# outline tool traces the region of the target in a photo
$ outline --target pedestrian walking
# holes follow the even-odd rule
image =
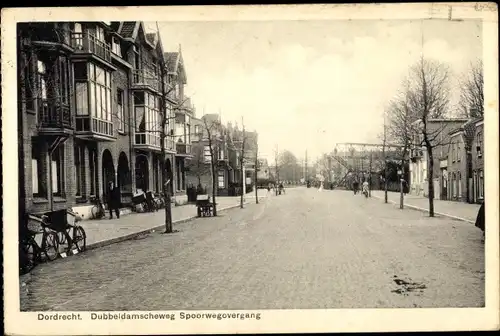
[[[484,200],[480,207],[476,220],[475,225],[477,227],[483,231],[483,238],[485,238],[485,203]]]
[[[357,194],[359,186],[359,182],[357,180],[353,182],[353,190],[354,194]]]
[[[120,192],[119,188],[115,187],[113,182],[109,182],[109,185],[107,199],[108,206],[110,213],[110,219],[113,219],[113,211],[115,211],[116,216],[119,220],[120,216]]]

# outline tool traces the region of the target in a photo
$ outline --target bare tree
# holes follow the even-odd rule
[[[429,216],[434,218],[434,186],[433,182],[434,164],[434,156],[433,149],[440,145],[439,139],[444,127],[438,127],[438,129],[433,129],[429,127],[429,120],[436,118],[443,118],[446,114],[450,98],[449,77],[449,69],[445,64],[422,58],[412,67],[408,78],[410,86],[409,104],[411,111],[411,115],[417,116],[418,120],[418,132],[421,134],[422,142],[427,151],[428,159],[428,183]]]
[[[469,118],[472,117],[479,117],[484,115],[484,91],[483,64],[481,60],[477,60],[476,62],[470,64],[468,71],[457,81],[460,87],[460,93],[459,108],[461,116]]]
[[[405,176],[405,169],[406,159],[412,146],[413,136],[415,132],[414,126],[414,122],[418,119],[418,115],[411,105],[410,100],[413,94],[411,91],[410,83],[407,79],[403,85],[403,90],[397,94],[393,100],[390,103],[386,112],[388,124],[384,128],[384,156],[387,149],[387,141],[389,141],[396,145],[400,146],[399,154],[401,162],[400,195],[400,208],[403,209],[404,203],[403,177]]]
[[[274,151],[275,170],[275,192],[277,196],[278,194],[278,186],[280,179],[279,172],[280,174],[279,157],[279,152],[277,144]]]
[[[189,162],[187,166],[188,170],[197,178],[199,187],[201,184],[201,177],[210,172],[210,167],[205,160],[204,152],[204,148],[203,143],[199,142],[192,146],[192,150],[193,158]]]
[[[206,132],[210,156],[210,166],[212,182],[212,192],[213,214],[215,216],[217,216],[216,200],[217,192],[217,166],[218,162],[217,149],[218,149],[217,142],[221,139],[218,139],[220,127],[221,126],[219,120],[207,121],[207,118],[203,118],[204,128]]]
[[[240,208],[244,208],[244,198],[246,190],[245,185],[246,187],[246,174],[244,169],[244,165],[246,164],[245,160],[246,138],[245,126],[242,119],[242,134],[240,158],[240,164],[241,180],[242,192],[240,198]]]

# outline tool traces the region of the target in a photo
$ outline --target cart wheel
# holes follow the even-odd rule
[[[58,258],[59,254],[59,242],[58,238],[56,234],[52,232],[45,232],[43,235],[42,245],[42,249],[44,254],[49,261],[52,261]]]
[[[86,234],[82,226],[76,226],[72,229],[74,230],[74,239],[73,243],[77,248],[79,252],[82,252],[86,250]]]

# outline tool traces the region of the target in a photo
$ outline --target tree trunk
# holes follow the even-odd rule
[[[258,177],[258,164],[257,151],[256,154],[254,175],[255,195],[256,204],[258,204],[259,203],[258,196],[257,175]]]
[[[241,180],[241,189],[240,204],[240,208],[243,208],[244,206],[244,195],[245,189],[243,186],[246,181],[245,180],[244,172],[243,167],[243,156],[242,154],[240,161]]]
[[[217,216],[216,197],[217,193],[216,168],[215,164],[213,161],[215,160],[212,160],[212,188],[213,212],[213,216]]]
[[[404,185],[403,181],[405,174],[405,162],[404,158],[406,154],[406,150],[403,155],[402,163],[401,167],[400,186],[400,209],[403,209],[404,207]]]
[[[434,217],[434,193],[433,174],[434,164],[432,146],[431,146],[427,144],[427,149],[429,157],[428,168],[428,188],[429,210],[429,215],[430,217]]]

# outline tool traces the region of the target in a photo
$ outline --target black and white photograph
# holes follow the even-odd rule
[[[6,333],[29,335],[140,334],[497,330],[499,326],[498,9],[495,3],[459,3],[224,6],[11,8],[2,11],[2,34],[4,266]]]

